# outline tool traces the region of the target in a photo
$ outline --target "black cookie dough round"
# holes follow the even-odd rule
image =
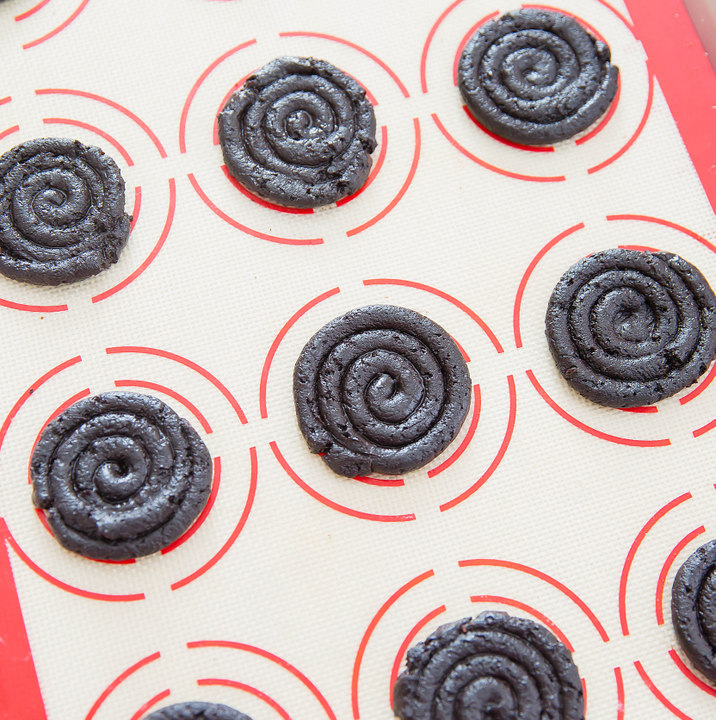
[[[716,356],[716,299],[704,276],[695,267],[679,256],[666,252],[645,252],[623,249],[613,249],[595,253],[579,261],[566,272],[556,286],[549,301],[546,317],[546,332],[550,350],[561,373],[571,386],[593,402],[612,407],[634,407],[653,403],[670,396],[697,381]]]
[[[53,285],[78,281],[98,273],[117,262],[130,234],[130,219],[125,213],[125,185],[119,169],[114,160],[97,147],[85,145],[76,140],[61,138],[42,138],[22,143],[0,157],[0,273],[17,280],[40,285]]]
[[[202,702],[187,702],[174,704],[158,710],[145,717],[144,720],[252,720],[248,716],[226,705]]]
[[[686,560],[677,573],[672,588],[672,621],[681,647],[696,668],[707,677],[712,684],[716,685],[716,540],[712,540],[699,548]]]
[[[448,333],[429,319],[412,310],[400,307],[375,305],[353,310],[329,323],[315,334],[302,350],[294,368],[294,396],[299,426],[312,452],[322,454],[324,461],[337,473],[348,477],[365,476],[372,473],[399,474],[422,467],[443,451],[457,435],[469,409],[471,384],[466,364],[457,346]]]
[[[347,74],[325,61],[310,57],[280,57],[270,62],[246,80],[244,84],[228,101],[218,117],[219,136],[225,162],[230,174],[252,192],[277,204],[299,208],[315,207],[333,203],[357,191],[366,182],[372,163],[371,154],[376,147],[374,110],[363,88]]]
[[[397,679],[393,689],[393,711],[402,720],[470,720],[474,718],[488,718],[532,720],[584,720],[584,704],[582,684],[577,669],[567,648],[546,628],[526,618],[514,617],[502,612],[487,611],[472,619],[466,618],[440,627],[424,641],[411,648],[407,655],[407,668]]]
[[[538,9],[520,9],[484,24],[469,40],[460,58],[458,69],[458,85],[469,110],[480,123],[496,134],[517,143],[532,145],[548,144],[569,138],[586,129],[604,113],[612,102],[617,90],[618,68],[610,63],[610,50],[604,43],[594,38],[573,18],[558,12]]]
[[[64,547],[87,557],[97,559],[122,560],[151,554],[169,545],[183,534],[199,515],[208,500],[212,479],[212,462],[207,448],[192,426],[158,398],[136,393],[111,392],[80,400],[47,425],[38,442],[30,462],[34,504],[44,511],[53,534]]]

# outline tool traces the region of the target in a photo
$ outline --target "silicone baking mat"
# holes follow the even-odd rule
[[[715,445],[716,369],[675,397],[634,413],[594,406],[566,387],[548,355],[543,316],[551,289],[567,267],[589,252],[619,246],[660,248],[682,254],[716,286],[716,222],[705,190],[713,190],[713,116],[697,113],[712,104],[713,77],[685,13],[669,13],[681,3],[564,0],[556,4],[608,42],[620,71],[619,98],[604,119],[577,138],[553,148],[523,149],[489,136],[468,117],[455,84],[456,58],[476,26],[517,5],[496,0],[355,3],[260,0],[4,0],[0,6],[0,152],[33,137],[68,136],[103,147],[122,167],[134,231],[117,265],[92,279],[69,287],[37,288],[0,277],[2,332],[0,387],[0,691],[0,717],[33,720],[136,720],[164,704],[195,699],[227,703],[258,720],[389,720],[391,683],[404,664],[405,650],[442,623],[495,607],[545,622],[572,650],[586,689],[588,719],[713,718],[716,692],[697,677],[677,646],[670,620],[670,586],[681,561],[716,533]],[[209,509],[180,541],[160,554],[122,565],[90,561],[61,549],[39,520],[30,500],[27,460],[47,419],[82,396],[127,387],[158,396],[193,423],[212,453],[215,475]],[[326,322],[351,308],[374,303],[403,305],[427,315],[452,333],[468,361],[474,392],[467,420],[457,440],[427,468],[396,478],[341,479],[308,451],[294,419],[291,369],[304,343]],[[360,80],[375,105],[379,143],[369,184],[348,202],[317,212],[283,212],[247,196],[224,174],[214,116],[236,84],[275,56],[290,54],[323,57]],[[675,52],[691,70],[680,83]]]

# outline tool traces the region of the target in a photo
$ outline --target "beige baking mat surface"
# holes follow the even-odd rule
[[[35,136],[69,136],[103,147],[120,164],[136,226],[117,266],[73,287],[35,288],[0,277],[0,314],[3,331],[0,382],[0,513],[7,525],[9,555],[49,720],[134,720],[162,704],[194,699],[224,702],[259,720],[392,719],[389,690],[407,647],[441,624],[494,606],[547,622],[571,645],[587,691],[587,718],[713,718],[716,696],[688,674],[671,629],[669,591],[677,567],[697,546],[716,535],[715,444],[716,384],[695,386],[658,405],[658,412],[626,412],[593,406],[568,389],[551,363],[542,327],[547,298],[563,271],[588,252],[627,244],[678,252],[716,284],[716,223],[620,0],[562,0],[559,7],[580,17],[608,41],[622,77],[618,108],[604,125],[547,153],[510,148],[487,135],[468,118],[452,78],[456,54],[476,22],[516,5],[486,0],[357,3],[251,0],[8,0],[0,4],[0,152]],[[124,386],[157,395],[190,420],[210,448],[220,480],[213,507],[195,534],[169,552],[120,566],[90,561],[63,550],[41,524],[32,506],[27,477],[29,455],[44,421],[71,399]],[[422,312],[451,332],[467,356],[475,395],[467,422],[455,443],[428,467],[392,481],[351,481],[337,476],[306,449],[293,412],[291,372],[300,348],[325,322],[352,308],[371,303],[397,304]],[[376,105],[379,168],[367,189],[347,204],[313,213],[286,213],[262,206],[239,192],[225,176],[214,134],[214,114],[236,82],[277,55],[315,55],[343,68],[367,87]]]

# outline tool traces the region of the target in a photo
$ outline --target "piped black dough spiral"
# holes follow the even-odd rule
[[[246,80],[243,86],[230,98],[218,117],[219,136],[225,162],[230,174],[252,192],[281,205],[302,208],[331,204],[357,191],[366,182],[372,163],[371,154],[376,147],[374,110],[363,88],[353,79],[330,63],[315,58],[281,57],[270,62]]]
[[[672,395],[695,382],[705,372],[716,355],[716,299],[713,291],[699,270],[679,256],[665,252],[646,252],[624,249],[612,249],[596,253],[579,261],[566,272],[556,286],[549,301],[546,317],[546,333],[550,349],[561,373],[574,389],[594,402],[613,407],[631,407],[650,404]]]
[[[672,621],[681,647],[696,668],[704,674],[712,684],[716,685],[716,540],[712,540],[699,548],[686,560],[677,573],[672,588]]]
[[[0,157],[0,272],[13,279],[40,285],[53,285],[77,281],[99,273],[117,261],[130,233],[130,219],[125,213],[125,185],[116,162],[99,148],[64,138],[45,138],[28,141],[14,148]]]
[[[192,426],[158,398],[136,393],[111,392],[80,400],[47,425],[30,460],[34,504],[44,511],[53,533],[64,547],[90,558],[120,560],[151,554],[169,545],[184,533],[204,508],[210,492],[212,477],[212,462],[207,448]]]
[[[348,477],[365,476],[372,473],[399,474],[421,467],[436,457],[457,435],[469,408],[471,384],[466,364],[456,344],[444,329],[415,311],[395,306],[367,306],[349,312],[326,325],[306,344],[296,363],[294,373],[294,395],[299,425],[312,452],[323,454],[323,460],[337,473]]]
[[[156,711],[145,717],[144,720],[252,720],[248,716],[226,705],[202,702],[185,702],[171,705]]]
[[[547,628],[526,618],[514,617],[502,612],[487,611],[472,619],[467,618],[440,627],[424,641],[408,650],[406,670],[398,677],[393,689],[393,710],[401,720],[474,720],[485,718],[492,720],[584,720],[583,690],[577,669],[568,650]]]
[[[458,86],[470,111],[480,123],[496,134],[517,143],[531,145],[547,144],[566,139],[586,129],[604,113],[612,102],[617,90],[618,68],[610,63],[610,50],[604,43],[594,38],[574,19],[558,12],[534,9],[523,9],[503,15],[479,28],[467,44],[460,58],[458,70]]]

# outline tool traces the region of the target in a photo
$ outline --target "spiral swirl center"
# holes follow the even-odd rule
[[[42,221],[54,226],[68,225],[85,217],[92,203],[92,196],[86,184],[74,174],[66,172],[47,171],[34,176],[26,186],[30,192],[35,192],[32,202],[32,206],[36,216]]]
[[[487,720],[510,720],[515,717],[518,709],[516,701],[511,689],[498,679],[491,677],[479,678],[464,689],[460,696],[457,708],[456,717],[462,720],[481,717]]]
[[[690,354],[697,340],[697,333],[687,331],[682,321],[695,311],[691,297],[684,302],[675,294],[671,295],[667,283],[637,270],[606,270],[580,287],[575,297],[569,320],[575,343],[581,354],[591,365],[610,377],[635,380],[664,377],[680,352]],[[622,362],[626,358],[629,364]]]
[[[292,93],[278,100],[268,111],[265,120],[268,139],[279,156],[286,162],[296,163],[296,153],[299,153],[300,162],[310,165],[317,165],[327,161],[330,157],[322,146],[335,130],[336,118],[330,104],[322,97],[302,92]]]
[[[504,82],[517,94],[523,94],[525,86],[543,88],[552,86],[558,77],[558,62],[551,53],[544,49],[524,48],[509,55],[506,59],[502,70]]]
[[[351,105],[342,90],[325,79],[317,76],[297,76],[293,75],[272,84],[259,95],[259,101],[247,111],[246,131],[252,142],[252,149],[270,166],[274,165],[277,170],[290,166],[298,167],[303,166],[314,167],[324,165],[344,151],[353,138],[353,120],[350,113]],[[265,132],[265,139],[273,150],[273,154],[267,154],[262,150],[264,141],[259,131],[262,126]]]
[[[93,203],[92,191],[85,179],[66,169],[54,168],[32,174],[15,192],[12,199],[13,215],[17,228],[26,235],[39,239],[48,247],[62,247],[77,243],[77,238],[68,232],[58,232],[58,230],[68,230],[87,217]]]
[[[48,188],[36,196],[33,202],[33,208],[36,214],[44,212],[48,214],[49,218],[55,209],[63,205],[67,199],[67,195],[65,191],[55,187],[56,188]]]
[[[366,354],[353,364],[346,377],[344,395],[347,402],[358,400],[357,394],[363,394],[366,406],[374,417],[387,423],[399,423],[404,421],[418,409],[425,396],[425,386],[420,373],[410,361],[396,353],[387,351],[382,353],[374,352]]]
[[[111,503],[120,503],[134,496],[144,485],[149,473],[148,462],[142,449],[133,439],[124,437],[101,438],[92,444],[91,455],[88,461],[88,472],[92,472],[92,481],[97,492],[102,499]]]
[[[616,291],[608,293],[599,301],[599,309],[594,313],[603,317],[605,326],[612,325],[614,334],[624,341],[631,343],[641,343],[655,338],[658,326],[657,317],[647,298],[643,294],[632,288],[626,288],[620,292]]]
[[[353,429],[349,444],[358,449],[371,442],[384,447],[398,447],[417,440],[428,432],[440,415],[444,394],[441,369],[435,358],[418,339],[406,333],[384,330],[369,330],[355,335],[334,347],[324,364],[319,378],[324,418],[338,437],[345,418]],[[341,388],[336,388],[335,379],[343,373],[343,368],[347,368]]]
[[[537,108],[555,118],[567,111],[571,114],[576,108],[569,105],[575,103],[564,91],[578,79],[581,71],[579,60],[568,43],[553,33],[540,30],[530,30],[509,34],[498,41],[484,54],[480,67],[485,76],[485,87],[495,103],[502,108],[525,120],[534,121]]]
[[[290,112],[286,118],[285,125],[287,134],[295,140],[305,139],[315,134],[314,123],[314,119],[311,113],[305,109],[298,109]]]

